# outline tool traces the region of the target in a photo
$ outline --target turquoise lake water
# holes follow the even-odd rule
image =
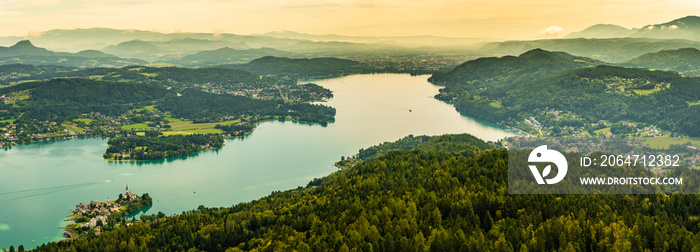
[[[335,97],[324,104],[337,108],[336,122],[325,126],[286,122],[266,122],[259,125],[253,134],[243,138],[228,139],[224,148],[206,151],[183,158],[160,161],[130,162],[107,162],[101,158],[107,147],[107,138],[76,139],[25,144],[0,152],[0,248],[24,244],[25,248],[32,248],[44,243],[61,239],[63,220],[77,204],[97,200],[116,199],[128,183],[130,190],[138,194],[149,193],[154,202],[148,213],[163,212],[170,215],[197,208],[200,204],[209,207],[225,207],[266,196],[273,191],[290,189],[306,185],[310,180],[327,175],[337,170],[333,165],[341,156],[353,156],[360,149],[388,141],[393,141],[408,135],[436,135],[450,133],[469,133],[485,140],[496,140],[514,134],[493,125],[461,115],[450,105],[433,98],[440,87],[427,82],[428,75],[412,76],[405,74],[371,74],[312,81],[333,91]]]

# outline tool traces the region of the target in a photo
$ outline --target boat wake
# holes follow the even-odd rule
[[[41,195],[56,193],[95,185],[104,183],[106,182],[91,182],[89,183],[84,183],[68,185],[57,186],[40,188],[21,190],[0,193],[0,203],[4,203],[10,201],[21,199],[29,198]]]

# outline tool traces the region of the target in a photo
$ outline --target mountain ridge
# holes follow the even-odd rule
[[[265,47],[261,48],[247,49],[241,49],[241,50],[228,47],[224,47],[213,50],[207,50],[184,56],[181,60],[184,61],[189,61],[193,63],[205,64],[209,65],[216,64],[224,64],[248,62],[255,59],[267,56],[274,56],[278,57],[293,56],[296,54],[289,52]]]
[[[496,83],[501,82],[523,82],[527,80],[535,79],[555,74],[568,69],[572,69],[602,64],[604,62],[588,58],[575,56],[564,52],[553,52],[537,48],[528,51],[517,56],[489,57],[481,58],[465,62],[446,73],[436,73],[428,79],[430,82],[441,84],[459,82],[468,82],[476,80],[485,79],[491,80]],[[504,75],[513,76],[507,80],[497,78]]]
[[[638,30],[636,29],[628,29],[624,27],[618,25],[610,24],[597,24],[584,29],[577,32],[573,32],[564,36],[564,38],[611,38],[628,37]]]
[[[692,48],[684,48],[673,50],[664,50],[657,52],[644,54],[622,64],[626,66],[643,67],[651,69],[670,70],[676,71],[685,75],[700,76],[700,50],[690,47]]]
[[[666,39],[681,39],[700,40],[700,17],[696,16],[688,16],[677,19],[664,23],[644,26],[631,36],[635,37],[663,38]]]
[[[51,51],[45,48],[37,47],[29,40],[22,40],[11,46],[7,47],[0,47],[0,64],[15,64],[20,63],[38,65],[64,65],[80,67],[86,66],[115,65],[144,64],[144,61],[122,58],[96,50],[84,50],[76,53],[60,52]]]

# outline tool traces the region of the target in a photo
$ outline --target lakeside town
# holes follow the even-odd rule
[[[68,215],[68,220],[72,220],[74,223],[62,228],[66,230],[62,237],[70,239],[83,236],[100,235],[104,232],[132,225],[136,220],[134,216],[130,221],[127,217],[131,214],[136,213],[145,207],[152,205],[152,199],[146,192],[141,196],[136,195],[129,190],[127,184],[125,194],[120,194],[116,200],[109,200],[102,202],[94,200],[89,203],[83,203],[76,205],[75,209],[71,210],[72,214]]]

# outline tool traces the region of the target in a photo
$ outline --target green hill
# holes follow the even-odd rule
[[[373,160],[392,151],[402,150],[406,151],[411,150],[438,151],[468,156],[472,156],[482,150],[488,149],[494,147],[482,140],[467,134],[459,135],[424,136],[415,136],[411,135],[394,142],[387,142],[364,149],[360,149],[356,158],[366,161]]]
[[[43,48],[39,48],[34,46],[30,41],[26,40],[18,41],[15,45],[8,47],[0,47],[0,57],[8,57],[24,55],[29,56],[46,56],[53,55],[53,52]]]
[[[487,90],[492,93],[502,93],[516,85],[532,81],[544,77],[551,76],[569,69],[574,69],[598,65],[604,62],[582,57],[578,57],[562,52],[551,52],[540,49],[533,49],[516,57],[512,56],[480,58],[475,60],[468,61],[445,73],[435,73],[428,79],[433,83],[445,85],[448,92],[461,92],[461,89],[470,91],[479,90]],[[452,89],[460,89],[460,91],[454,90]]]
[[[84,51],[80,51],[74,54],[75,56],[87,58],[117,58],[117,56],[112,55],[96,50],[82,50]]]
[[[693,48],[681,48],[683,49],[661,51],[653,53],[647,53],[624,63],[623,65],[639,67],[643,67],[651,69],[670,70],[676,71],[685,75],[696,76],[700,75],[700,50]]]
[[[151,42],[140,40],[131,40],[114,45],[106,47],[101,50],[107,53],[116,55],[122,57],[127,57],[146,58],[154,56],[154,55],[167,52],[167,50],[165,50]]]

